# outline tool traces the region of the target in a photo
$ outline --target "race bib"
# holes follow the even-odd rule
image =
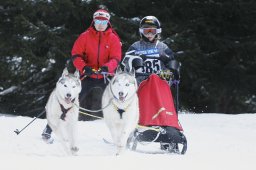
[[[144,67],[137,70],[136,72],[143,73],[156,73],[161,70],[161,65],[160,60],[154,59],[146,59],[144,62]]]
[[[144,62],[144,67],[137,70],[136,72],[139,73],[156,73],[161,70],[161,64],[160,60],[156,59],[152,59],[149,57],[159,57],[159,54],[158,49],[155,48],[151,49],[138,51],[137,50],[135,54],[139,55],[143,55],[142,54],[147,56],[147,58]]]

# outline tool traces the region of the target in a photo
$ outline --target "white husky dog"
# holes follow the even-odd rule
[[[103,94],[102,101],[102,108],[108,105],[110,105],[103,110],[104,119],[109,129],[114,143],[117,147],[117,151],[116,156],[122,153],[125,149],[129,135],[134,131],[138,122],[139,118],[139,109],[137,91],[137,82],[135,78],[135,74],[133,71],[132,73],[122,72],[121,69],[118,69],[115,75],[106,88]]]
[[[75,105],[79,106],[79,99],[78,97],[81,90],[81,82],[79,78],[79,72],[77,71],[73,74],[69,74],[67,69],[65,68],[60,78],[56,84],[56,87],[51,94],[46,105],[46,113],[48,124],[56,135],[56,136],[60,138],[62,143],[66,146],[65,141],[69,142],[69,146],[68,153],[75,153],[79,150],[76,144],[77,126],[79,111],[78,107],[74,106]]]

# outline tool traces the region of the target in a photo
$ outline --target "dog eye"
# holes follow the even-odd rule
[[[64,86],[65,87],[67,87],[66,83]]]

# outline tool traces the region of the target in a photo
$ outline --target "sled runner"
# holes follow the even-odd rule
[[[177,113],[179,106],[178,98],[179,86],[179,75],[180,63],[175,60],[171,60],[168,67],[172,72],[159,72],[155,74],[139,73],[135,76],[147,76],[147,78],[140,83],[138,90],[139,101],[140,117],[139,122],[139,126],[130,137],[128,143],[127,147],[133,150],[137,150],[137,144],[139,143],[143,144],[152,142],[156,142],[160,143],[160,149],[168,152],[178,154],[185,154],[187,147],[187,141],[182,128],[179,122]],[[175,106],[173,101],[172,91],[170,90],[171,86],[174,86],[176,94],[175,95]],[[134,64],[134,61],[130,62]]]

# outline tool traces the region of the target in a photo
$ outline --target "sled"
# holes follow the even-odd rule
[[[169,63],[169,67],[171,71],[171,76],[168,80],[161,76],[162,73],[148,75],[148,78],[141,82],[138,89],[140,113],[139,127],[133,132],[128,140],[127,147],[132,150],[136,151],[138,143],[142,144],[155,142],[156,143],[160,143],[160,148],[168,153],[181,154],[185,154],[187,149],[187,141],[185,136],[183,133],[183,129],[179,122],[178,118],[179,100],[179,78],[180,76],[179,71],[180,67],[180,63],[174,60]],[[175,105],[172,94],[171,87],[175,87]],[[135,76],[145,76],[145,73],[139,73]]]
[[[162,153],[180,154],[182,155],[186,153],[187,149],[187,141],[185,136],[182,131],[176,131],[180,136],[181,141],[177,142],[174,142],[168,141],[168,138],[164,137],[166,135],[166,131],[165,128],[167,127],[155,126],[147,126],[149,127],[138,128],[132,133],[128,140],[127,144],[127,148],[134,151],[137,151],[137,148],[138,144],[143,145],[141,146],[146,145],[153,143],[159,143],[160,145],[160,149],[165,152]],[[149,151],[148,151],[144,153],[153,153]],[[146,139],[142,136],[147,136]],[[148,137],[149,135],[150,137],[150,138]]]

